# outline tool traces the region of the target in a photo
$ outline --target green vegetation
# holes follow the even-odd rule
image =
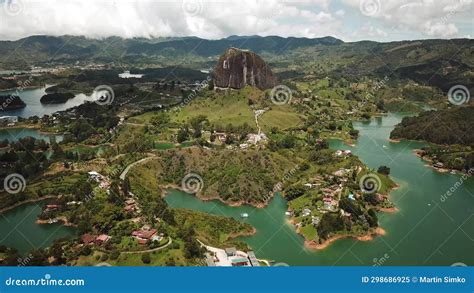
[[[429,111],[421,113],[415,117],[405,117],[400,124],[395,127],[391,134],[391,138],[397,139],[402,138],[416,140],[423,140],[438,144],[459,144],[470,145],[474,144],[474,132],[472,132],[472,125],[474,125],[474,107],[469,106],[467,107],[458,107],[451,109],[436,111]]]

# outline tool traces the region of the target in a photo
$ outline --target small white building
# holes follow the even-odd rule
[[[127,79],[130,78],[142,78],[144,74],[131,74],[130,71],[123,71],[125,72],[121,73],[118,75],[120,79],[121,78]]]
[[[305,208],[305,210],[304,208],[302,212],[303,214],[301,215],[306,216],[312,215],[311,214],[311,210],[307,208]]]
[[[88,172],[89,177],[97,182],[100,182],[98,181],[102,180],[103,176],[97,172],[95,171],[92,171]]]
[[[5,124],[17,123],[18,121],[18,117],[16,116],[0,116],[0,123],[7,123]]]

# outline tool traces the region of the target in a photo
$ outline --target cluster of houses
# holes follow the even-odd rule
[[[157,229],[152,228],[148,225],[144,225],[141,229],[133,231],[131,235],[133,237],[138,240],[138,244],[142,245],[146,245],[150,242],[155,242],[155,241],[159,242],[163,239],[164,235],[163,233],[158,234]]]
[[[141,213],[141,210],[138,205],[134,198],[128,198],[125,202],[126,206],[124,207],[124,211],[128,213],[136,212],[137,213]]]
[[[254,134],[252,133],[247,135],[247,139],[245,143],[240,144],[239,147],[241,149],[246,149],[250,147],[251,146],[260,146],[267,142],[268,140],[267,136],[263,132],[258,134]]]
[[[306,188],[310,189],[318,187],[319,189],[326,182],[337,182],[320,189],[323,195],[322,199],[323,205],[314,208],[306,207],[302,209],[300,215],[303,217],[311,217],[311,223],[316,227],[320,222],[320,216],[325,213],[330,212],[340,212],[341,216],[350,219],[352,218],[352,214],[339,208],[339,203],[343,195],[344,183],[348,182],[353,170],[342,168],[333,173],[335,175],[317,176],[314,180],[315,182],[303,184]],[[351,193],[346,196],[350,200],[355,201],[360,195]],[[294,211],[289,211],[285,214],[290,217],[294,217]],[[296,227],[300,227],[304,224],[300,222],[301,223],[296,223]],[[378,200],[384,201],[383,196],[378,196]]]
[[[268,140],[268,139],[265,133],[261,133],[257,134],[252,133],[247,135],[245,142],[239,144],[238,148],[243,149],[247,149],[251,147],[252,146],[261,146],[265,144]],[[217,143],[221,144],[225,144],[226,141],[229,134],[228,134],[224,132],[214,132],[213,134],[215,137]],[[226,147],[229,149],[236,149],[236,147],[230,145]],[[209,143],[211,143],[210,140]]]

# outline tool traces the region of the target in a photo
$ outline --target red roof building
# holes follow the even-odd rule
[[[94,243],[96,237],[90,234],[85,234],[81,236],[81,238],[82,242],[86,245],[89,245]]]
[[[101,245],[106,242],[110,240],[111,237],[105,234],[103,234],[96,237],[95,242],[97,245]]]

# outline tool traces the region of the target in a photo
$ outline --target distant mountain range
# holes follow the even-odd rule
[[[318,45],[329,46],[339,45],[343,43],[341,40],[331,37],[311,39],[307,38],[284,38],[275,36],[265,37],[254,36],[246,37],[233,36],[218,40],[209,40],[192,37],[147,39],[141,38],[125,39],[117,37],[111,37],[100,40],[74,36],[63,36],[59,37],[45,36],[33,36],[14,41],[0,41],[0,55],[6,56],[0,60],[0,67],[11,67],[19,64],[39,64],[45,62],[69,62],[90,60],[91,61],[106,61],[110,59],[132,57],[146,57],[157,56],[173,58],[185,55],[193,55],[203,57],[218,56],[230,47],[235,47],[248,49],[257,53],[266,52],[276,54],[284,53],[297,48],[314,46]]]
[[[410,79],[420,83],[434,85],[445,91],[454,84],[463,84],[469,87],[474,83],[473,71],[474,65],[474,39],[400,41],[385,43],[366,41],[348,43],[332,37],[316,38],[286,38],[275,36],[262,37],[258,36],[233,36],[217,40],[209,40],[193,37],[147,39],[143,38],[124,39],[117,37],[111,37],[100,40],[74,36],[32,36],[15,41],[0,41],[0,68],[5,69],[19,68],[28,69],[33,65],[40,66],[53,66],[59,64],[84,64],[92,62],[102,63],[124,67],[164,67],[177,65],[194,69],[211,68],[216,65],[219,56],[229,48],[233,47],[250,50],[260,55],[273,68],[277,68],[276,72],[281,77],[299,77],[311,74],[308,65],[318,63],[325,75],[337,78],[341,76],[356,79],[362,76],[389,77],[400,79]],[[330,63],[326,68],[323,63]]]

